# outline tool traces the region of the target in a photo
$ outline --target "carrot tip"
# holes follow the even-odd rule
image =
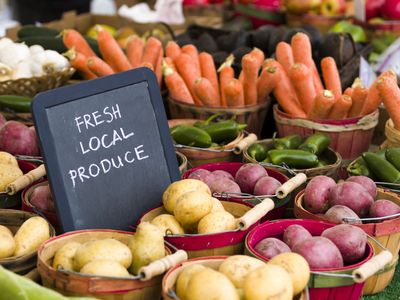
[[[363,84],[361,78],[357,77],[354,81],[351,87],[353,88],[358,87],[363,87]]]
[[[329,98],[333,98],[334,96],[333,92],[330,90],[323,90],[323,96]]]
[[[77,54],[75,48],[76,47],[73,47],[64,53],[61,54],[69,60],[73,60],[75,59]]]

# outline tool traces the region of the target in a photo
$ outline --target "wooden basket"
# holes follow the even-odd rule
[[[98,230],[82,230],[70,232],[51,239],[44,243],[38,250],[38,270],[44,286],[48,287],[68,296],[91,296],[99,299],[108,300],[123,300],[130,299],[134,300],[149,299],[160,299],[161,293],[161,286],[162,276],[160,275],[146,281],[142,281],[138,279],[117,278],[88,276],[84,276],[74,272],[65,273],[57,270],[52,267],[52,261],[57,250],[67,243],[72,241],[82,243],[89,240],[111,238],[118,240],[126,245],[135,233],[112,230]],[[166,254],[171,254],[170,248],[165,247]]]
[[[293,134],[298,134],[303,137],[311,135],[317,132],[320,132],[330,136],[331,140],[330,147],[341,155],[343,160],[350,161],[359,156],[364,152],[368,150],[372,140],[374,129],[377,126],[379,117],[379,110],[377,110],[372,113],[361,118],[357,118],[340,120],[331,120],[313,121],[306,119],[294,118],[280,110],[276,104],[273,110],[279,136],[285,136]]]
[[[254,133],[258,136],[261,134],[262,129],[266,115],[271,103],[270,97],[266,102],[260,104],[248,106],[241,108],[228,108],[224,107],[214,108],[201,106],[197,106],[192,104],[187,104],[173,99],[169,96],[168,101],[171,118],[178,119],[199,119],[204,120],[215,114],[220,114],[228,118],[235,116],[237,122],[247,124],[246,131]]]
[[[185,155],[177,151],[176,150],[176,155],[178,160],[180,173],[182,174],[186,172],[187,170],[188,165],[188,161]]]
[[[286,22],[289,27],[300,27],[304,25],[311,25],[319,29],[323,33],[327,33],[333,25],[346,17],[342,16],[326,16],[318,14],[300,14],[302,15],[286,13]]]
[[[32,251],[31,253],[21,256],[14,257],[16,256],[0,259],[0,265],[9,270],[21,275],[25,275],[31,271],[36,267],[37,255],[37,251]],[[31,213],[18,210],[6,209],[0,209],[0,225],[5,226],[11,230],[14,235],[22,224],[29,219],[38,215]],[[55,231],[53,227],[49,224],[51,237],[55,236]]]
[[[390,283],[394,274],[398,259],[398,255],[400,248],[400,217],[384,221],[383,222],[362,224],[354,225],[361,228],[369,235],[373,237],[377,240],[387,249],[392,253],[393,259],[389,266],[381,272],[369,278],[366,282],[363,293],[367,295],[377,293],[385,289]],[[294,211],[296,218],[317,220],[320,221],[327,221],[320,216],[313,214],[306,210],[303,205],[303,200],[304,190],[296,196]],[[400,205],[400,196],[394,193],[378,188],[378,192],[377,199],[386,199]],[[372,245],[376,254],[382,252],[382,249],[376,245],[373,241]]]
[[[398,147],[400,147],[400,131],[395,128],[394,125],[393,121],[390,119],[388,119],[385,125],[385,133],[386,139],[382,145],[379,147],[383,149],[385,148]]]

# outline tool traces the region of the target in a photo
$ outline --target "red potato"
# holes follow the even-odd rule
[[[353,210],[346,206],[342,205],[335,205],[328,209],[328,211],[322,217],[326,219],[328,221],[332,223],[339,224],[343,223],[352,224],[362,224],[362,221],[358,220],[350,221],[346,221],[343,219],[348,218],[354,218],[358,219],[359,217],[358,216]]]
[[[284,231],[283,237],[283,241],[292,249],[296,244],[304,241],[307,239],[313,238],[310,232],[302,226],[300,225],[295,224],[287,227]]]
[[[335,181],[331,178],[326,176],[317,176],[312,179],[308,184],[305,189],[304,196],[304,204],[306,209],[312,213],[324,213],[328,210],[329,206],[329,193],[332,188],[336,185]]]
[[[53,198],[48,184],[46,185],[42,185],[35,188],[32,192],[29,199],[31,204],[38,209],[42,211],[47,211],[54,212],[55,208]]]
[[[329,204],[332,206],[339,205],[343,205],[348,207],[354,211],[359,217],[363,217],[367,215],[371,206],[375,200],[368,192],[364,187],[357,183],[353,182],[344,182],[338,184],[330,190],[329,197]]]
[[[260,254],[266,258],[269,259],[279,254],[287,252],[291,252],[290,248],[285,243],[280,240],[276,238],[266,238],[257,243],[257,244],[254,249]]]
[[[389,200],[383,199],[381,199],[376,201],[372,204],[370,208],[369,213],[371,217],[383,217],[392,215],[400,213],[400,206],[393,202]]]
[[[343,267],[343,259],[341,254],[337,246],[330,240],[324,237],[318,236],[307,239],[302,242],[294,244],[292,251],[297,253],[303,256],[309,264],[311,269],[315,269],[338,268]]]
[[[207,176],[211,174],[211,172],[205,169],[199,169],[191,173],[188,177],[190,179],[196,179],[202,181],[206,183],[206,180]]]
[[[216,170],[211,173],[213,174],[218,177],[218,178],[223,177],[230,179],[230,180],[234,181],[234,177],[229,173],[223,170]]]
[[[230,193],[240,193],[241,191],[239,185],[235,182],[225,177],[217,177],[217,178],[209,183],[209,186],[212,193],[216,192],[219,193],[225,193],[223,192]]]
[[[11,154],[16,155],[18,154],[20,155],[39,156],[39,148],[35,131],[31,130],[25,125],[19,122],[15,121],[7,121],[0,129],[0,151],[5,151]]]
[[[343,258],[344,264],[352,264],[360,261],[364,256],[366,248],[367,240],[367,236],[365,232],[360,228],[349,224],[341,224],[324,230],[321,236],[329,239],[336,245],[340,252]]]
[[[374,181],[368,177],[364,176],[350,176],[346,181],[350,182],[354,182],[359,184],[365,188],[371,196],[375,199],[377,195],[377,187]]]
[[[268,174],[265,168],[258,164],[254,163],[247,163],[240,167],[235,176],[235,180],[236,182],[239,186],[242,192],[247,193],[253,193],[255,185],[260,178],[264,176],[268,176]]]
[[[256,195],[275,195],[276,191],[276,189],[280,187],[281,183],[276,179],[272,177],[266,176],[262,176],[257,182],[254,188],[254,190],[253,194]]]

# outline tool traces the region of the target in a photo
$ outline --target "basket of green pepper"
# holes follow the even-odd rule
[[[305,173],[308,179],[318,175],[324,175],[336,178],[342,161],[340,154],[329,148],[330,140],[329,136],[319,133],[317,133],[304,139],[299,135],[295,134],[279,138],[274,137],[271,139],[260,140],[247,147],[243,150],[243,160],[247,162],[260,162],[289,167],[292,171]]]

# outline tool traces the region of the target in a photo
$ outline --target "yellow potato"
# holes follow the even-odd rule
[[[200,264],[195,264],[187,266],[180,272],[180,273],[178,278],[176,282],[176,293],[180,300],[185,300],[185,294],[187,287],[188,284],[193,275],[202,270],[206,268],[202,265]]]
[[[12,256],[15,250],[16,244],[15,246],[15,241],[12,233],[7,227],[0,225],[0,259]]]
[[[184,234],[184,231],[182,227],[179,223],[175,218],[174,216],[167,214],[161,214],[153,219],[150,223],[158,227],[164,235],[179,234]]]
[[[233,284],[225,275],[210,268],[205,268],[205,269],[195,273],[189,281],[186,291],[185,296],[185,300],[203,300],[207,299],[220,300],[239,300],[239,296]]]
[[[177,199],[182,195],[187,192],[192,191],[202,191],[210,195],[212,194],[209,188],[206,184],[199,180],[191,179],[182,179],[184,180],[177,181],[168,186],[168,187],[163,194],[162,200],[165,208],[169,213],[173,213]]]
[[[111,238],[96,240],[87,242],[77,249],[73,261],[74,269],[79,270],[85,265],[90,262],[96,260],[113,260],[121,264],[123,267],[128,268],[132,262],[132,255],[130,250],[127,245],[115,239]]]
[[[11,165],[18,167],[18,162],[16,158],[11,154],[7,152],[1,151],[0,152],[0,164],[4,164]]]
[[[242,289],[244,282],[244,278],[252,271],[262,266],[266,266],[264,262],[258,259],[249,256],[243,255],[235,255],[227,258],[222,263],[219,268],[219,272],[220,272],[227,276],[238,289]]]
[[[131,276],[128,272],[126,268],[124,268],[121,264],[114,260],[94,260],[84,265],[80,271],[80,273],[85,274],[89,274],[98,276],[119,277],[129,277]]]
[[[57,250],[54,257],[52,266],[56,269],[61,269],[70,271],[74,271],[73,263],[73,259],[78,248],[82,246],[82,244],[77,242],[69,242],[61,247],[61,248]],[[78,271],[80,270],[75,270]]]
[[[228,231],[235,230],[237,227],[235,218],[229,213],[225,211],[218,211],[220,212],[215,212],[207,214],[206,216],[202,218],[198,224],[198,233],[200,234],[215,233]]]
[[[25,221],[18,230],[14,237],[16,245],[14,256],[24,255],[37,250],[42,243],[50,238],[50,228],[48,222],[43,218],[38,216],[36,217],[32,217]]]
[[[225,211],[224,207],[221,202],[221,201],[213,197],[212,198],[212,207],[211,212]]]
[[[291,252],[283,253],[273,257],[268,263],[269,264],[279,265],[285,269],[289,274],[292,280],[293,286],[293,295],[296,295],[302,292],[307,285],[310,277],[310,268],[306,260],[301,255]]]
[[[9,164],[0,163],[0,191],[4,191],[7,185],[14,181],[18,178],[23,175],[23,172],[18,168],[20,167]]]
[[[291,279],[287,271],[283,268],[279,266],[270,264],[266,265],[258,268],[250,272],[245,278],[243,287],[244,291],[245,299],[248,300],[270,299],[279,300],[292,300],[293,296],[293,289]]]
[[[1,225],[0,226],[0,232],[3,232],[9,234],[7,235],[11,235],[12,238],[13,236],[13,234],[9,228],[5,226]]]
[[[185,228],[186,225],[196,224],[205,216],[211,212],[212,206],[212,197],[208,193],[199,191],[192,191],[184,194],[180,196],[177,200],[174,210],[174,214],[179,223]]]

